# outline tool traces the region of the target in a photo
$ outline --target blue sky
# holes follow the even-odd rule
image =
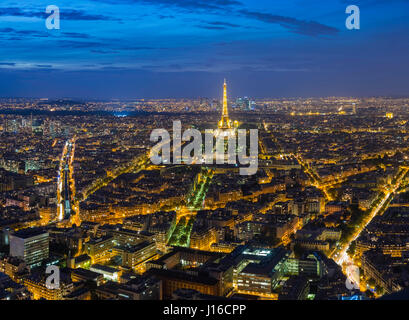
[[[127,0],[2,0],[0,4],[0,96],[111,98],[192,97],[219,97],[222,79],[227,77],[231,95],[260,97],[409,95],[409,0],[403,0],[199,0]],[[350,31],[345,28],[345,8],[351,4],[359,5],[361,12],[361,30]],[[48,30],[45,26],[45,8],[52,3],[60,8],[61,30]]]

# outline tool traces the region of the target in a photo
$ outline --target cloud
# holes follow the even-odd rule
[[[33,30],[19,30],[9,27],[4,28],[0,28],[0,36],[7,36],[7,39],[21,40],[29,38],[27,37],[38,38],[57,37],[61,36],[65,38],[85,39],[89,39],[90,37],[88,34],[72,32],[61,32],[61,34],[57,34],[49,32]]]
[[[148,50],[165,49],[163,48],[159,48],[144,46],[128,46],[126,47],[121,47],[121,50],[138,51],[141,50]]]
[[[65,10],[60,11],[60,15],[61,19],[74,20],[84,20],[88,21],[95,20],[105,20],[120,21],[121,19],[110,17],[104,15],[96,14],[89,14],[83,11],[75,10],[69,10],[63,9]]]
[[[196,25],[197,28],[205,29],[210,30],[223,30],[227,29],[226,27],[216,26],[200,25]]]
[[[329,26],[313,21],[309,21],[299,20],[295,18],[275,15],[268,13],[255,12],[246,10],[241,10],[237,13],[242,16],[247,18],[254,19],[267,23],[273,24],[277,24],[285,28],[291,32],[299,34],[312,36],[329,35],[333,35],[338,34],[339,30],[333,27]]]
[[[47,68],[48,69],[54,67],[52,65],[48,64],[38,64],[34,66],[37,66],[35,67],[42,68]]]
[[[226,10],[226,7],[235,7],[240,6],[243,4],[236,0],[93,0],[93,1],[109,3],[110,4],[139,4],[159,6],[169,8],[175,8],[182,9],[189,12],[208,10]]]
[[[161,8],[180,9],[189,13],[202,12],[209,12],[226,15],[228,11],[230,14],[260,21],[267,23],[280,25],[293,33],[312,36],[331,35],[337,34],[339,30],[333,27],[322,24],[318,22],[299,20],[295,18],[261,12],[246,10],[241,2],[237,0],[93,0],[98,2],[102,1],[106,3],[120,5],[129,4],[137,4],[157,6]],[[223,30],[229,27],[240,27],[234,24],[215,21],[195,26],[199,28],[213,30]]]
[[[99,42],[91,41],[80,41],[64,40],[60,40],[57,42],[60,47],[67,48],[90,48],[103,47],[106,45],[104,44]]]
[[[63,35],[69,38],[74,38],[87,39],[91,37],[88,34],[72,32],[62,32],[62,36]]]
[[[233,28],[237,28],[242,27],[239,25],[225,22],[215,21],[202,21],[203,24],[197,25],[195,26],[202,29],[213,30],[224,30],[229,28],[229,27]]]
[[[89,46],[86,44],[84,44],[78,40],[83,39],[91,39],[90,35],[84,33],[68,32],[58,32],[56,33],[48,31],[28,30],[25,29],[21,30],[14,29],[14,28],[7,27],[5,28],[0,28],[0,40],[11,41],[20,41],[34,39],[43,39],[48,38],[60,41],[62,47],[67,47],[66,43],[72,44],[72,47],[79,48]],[[90,43],[94,47],[99,45],[94,43]],[[74,39],[79,39],[75,41]]]
[[[7,27],[5,28],[0,28],[0,36],[7,36],[9,40],[10,39],[12,38],[19,39],[23,39],[22,37],[26,38],[27,36],[43,38],[50,36],[50,34],[46,32],[44,32],[33,30],[18,30],[13,28]]]
[[[78,10],[69,9],[60,10],[60,19],[83,21],[106,20],[112,20],[119,21],[119,19],[98,14],[88,14],[87,12]],[[50,16],[45,11],[31,10],[23,10],[19,8],[15,7],[4,7],[0,9],[0,16],[28,17],[33,18],[39,18],[44,19]]]
[[[172,15],[159,15],[159,19],[163,20],[164,19],[173,19],[176,17]]]
[[[91,53],[102,54],[113,54],[118,53],[118,51],[110,50],[103,50],[94,49],[90,50]]]
[[[224,22],[217,21],[205,22],[204,20],[205,23],[215,26],[234,27],[232,28],[240,27],[240,25]]]
[[[150,50],[154,50],[161,49],[163,48],[145,47],[137,47],[133,46],[135,47],[118,47],[114,49],[106,49],[108,50],[100,49],[94,49],[90,50],[91,53],[102,54],[113,54],[120,53],[121,50],[133,51]],[[95,43],[91,44],[95,46]]]

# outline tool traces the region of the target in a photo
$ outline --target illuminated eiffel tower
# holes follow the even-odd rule
[[[227,93],[227,87],[226,80],[224,80],[223,97],[223,106],[222,115],[221,119],[218,124],[218,128],[222,130],[227,130],[232,128],[232,123],[230,119],[229,120],[228,112]]]

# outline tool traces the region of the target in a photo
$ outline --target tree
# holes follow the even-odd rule
[[[376,285],[375,288],[376,293],[379,295],[383,295],[384,291],[383,287],[382,287],[378,285]]]
[[[355,254],[356,248],[356,241],[352,241],[347,251],[348,255],[351,257]]]
[[[365,294],[368,298],[374,298],[374,294],[369,290],[367,290],[366,289]]]
[[[293,251],[294,251],[295,256],[298,260],[299,257],[300,259],[303,254],[304,254],[305,250],[300,244],[295,244],[294,247]]]
[[[367,282],[369,286],[374,287],[375,287],[376,283],[374,279],[372,278],[370,278]]]

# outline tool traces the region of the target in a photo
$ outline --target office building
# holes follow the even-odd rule
[[[21,258],[27,265],[31,267],[41,265],[41,262],[48,258],[49,258],[49,234],[41,229],[24,229],[10,235],[10,256],[15,257]]]

